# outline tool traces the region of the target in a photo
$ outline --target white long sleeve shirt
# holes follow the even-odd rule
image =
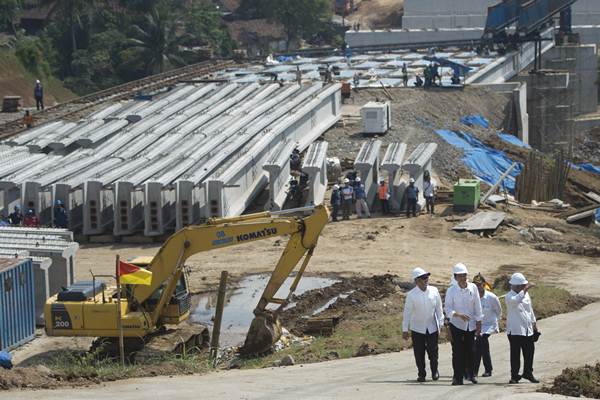
[[[502,313],[502,309],[501,304],[498,298],[495,294],[491,292],[486,290],[484,293],[483,297],[480,298],[483,315],[481,333],[490,335],[499,332],[499,326],[498,322],[501,317]]]
[[[423,334],[437,332],[442,325],[444,320],[441,297],[437,288],[432,286],[428,285],[425,291],[416,287],[409,291],[405,301],[402,327],[404,332],[408,332],[409,330]]]
[[[507,293],[505,300],[507,312],[506,325],[506,330],[508,335],[533,336],[533,324],[537,321],[532,307],[532,303],[529,294],[522,291],[518,293],[511,291]]]
[[[464,331],[475,331],[477,321],[482,321],[483,317],[480,299],[478,290],[475,284],[468,282],[466,288],[461,288],[458,283],[450,286],[446,292],[445,301],[445,312],[451,323],[455,327]],[[457,312],[471,317],[469,321],[465,321],[455,315]]]

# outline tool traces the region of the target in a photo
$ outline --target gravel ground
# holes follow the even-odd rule
[[[448,144],[435,133],[435,129],[461,130],[481,138],[502,129],[505,108],[510,101],[509,97],[502,94],[491,92],[485,89],[469,87],[462,90],[422,90],[398,88],[387,90],[394,98],[392,105],[392,129],[385,135],[379,138],[384,142],[381,157],[389,142],[404,142],[408,145],[407,157],[419,143],[434,142],[439,146],[433,161],[433,168],[441,178],[450,182],[454,181],[459,177],[471,176],[460,160],[462,153]],[[361,132],[360,107],[369,101],[378,100],[388,100],[381,89],[362,89],[357,92],[353,92],[354,100],[347,101],[342,110],[344,123],[328,131],[323,138],[329,142],[328,156],[354,160],[362,144],[368,137]],[[481,114],[490,121],[490,129],[472,128],[460,123],[460,117],[473,114]]]

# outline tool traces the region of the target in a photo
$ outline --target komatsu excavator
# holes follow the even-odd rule
[[[128,353],[142,353],[153,346],[157,350],[171,352],[181,351],[183,347],[204,346],[210,337],[205,326],[184,323],[190,316],[190,295],[183,263],[194,254],[289,234],[289,240],[254,310],[255,317],[248,332],[242,351],[247,354],[258,354],[268,351],[281,335],[278,313],[289,301],[310,260],[322,230],[328,221],[329,213],[325,206],[320,205],[312,208],[257,213],[235,217],[210,219],[206,224],[186,227],[169,237],[151,260],[146,260],[142,257],[129,261],[152,272],[151,286],[123,285],[121,291],[121,327]],[[118,327],[117,292],[116,287],[108,287],[103,283],[95,280],[78,282],[49,299],[45,306],[45,329],[48,336],[74,336],[97,337],[96,342],[115,349],[120,333]],[[274,298],[277,291],[296,268],[302,262],[296,273],[294,281],[286,298]],[[280,305],[275,309],[266,307],[270,305]],[[310,209],[312,214],[304,216]]]

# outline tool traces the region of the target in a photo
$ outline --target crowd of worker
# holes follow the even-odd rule
[[[439,380],[438,359],[438,343],[440,332],[444,327],[448,330],[452,348],[453,385],[462,385],[465,379],[477,385],[481,363],[483,360],[484,371],[480,377],[492,377],[493,367],[489,344],[489,336],[499,332],[499,321],[502,315],[502,309],[500,301],[482,275],[478,274],[472,282],[468,282],[468,270],[465,264],[459,263],[453,267],[451,284],[446,292],[443,305],[438,289],[428,284],[431,274],[421,268],[415,268],[411,274],[416,286],[407,295],[405,302],[402,327],[404,340],[411,338],[416,365],[418,371],[417,382],[426,382],[426,375],[425,353],[428,357],[432,381]],[[509,281],[510,291],[503,296],[506,304],[506,331],[509,343],[511,376],[509,384],[517,384],[522,378],[534,383],[539,382],[533,374],[533,362],[536,342],[540,335],[528,290],[532,287],[523,274],[514,272]],[[522,352],[525,366],[520,374]]]
[[[7,215],[4,213],[0,215],[0,226],[12,226],[35,227],[40,227],[42,226],[39,218],[34,208],[28,208],[24,215],[19,205],[14,205],[13,212]],[[67,229],[69,224],[68,214],[63,202],[60,200],[56,200],[53,210],[53,220],[52,227]]]
[[[352,171],[343,180],[342,185],[336,184],[333,185],[330,199],[332,222],[338,222],[340,211],[342,215],[342,220],[349,220],[352,215],[354,210],[358,218],[371,218],[371,212],[368,202],[368,195],[365,189],[365,186],[356,172]],[[417,217],[418,211],[419,188],[416,186],[414,178],[410,178],[404,194],[405,213],[407,218],[413,217]],[[434,215],[435,196],[437,191],[436,183],[431,178],[430,171],[425,171],[423,178],[423,196],[425,200],[427,214]],[[391,214],[390,200],[392,196],[391,191],[385,179],[381,179],[377,188],[377,201],[380,210],[383,215],[387,215]]]

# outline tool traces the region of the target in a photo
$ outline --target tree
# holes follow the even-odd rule
[[[153,74],[165,71],[169,65],[180,65],[185,64],[180,56],[180,47],[185,41],[191,39],[189,34],[177,35],[178,23],[166,3],[163,2],[152,8],[149,13],[144,16],[144,23],[132,26],[132,32],[134,37],[128,40],[128,47],[138,52],[138,56],[144,59],[147,74]]]
[[[271,0],[269,18],[279,23],[284,27],[287,37],[287,48],[289,48],[291,40],[305,37],[309,37],[317,33],[323,25],[329,22],[331,15],[331,8],[329,0]]]
[[[239,7],[236,12],[238,14],[243,18],[248,19],[255,19],[266,18],[272,16],[272,6],[273,0],[242,0]]]
[[[214,53],[226,57],[231,55],[234,48],[235,44],[228,31],[222,24],[219,10],[208,0],[195,1],[186,17],[186,27],[192,38],[191,42],[196,45],[207,46],[211,48]]]
[[[10,30],[14,33],[16,33],[14,22],[21,7],[20,0],[0,0],[0,31],[11,29]]]

